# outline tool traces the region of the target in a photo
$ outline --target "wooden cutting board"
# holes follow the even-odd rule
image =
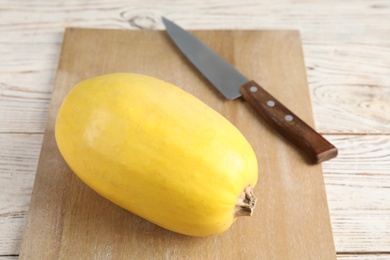
[[[20,252],[20,259],[301,259],[336,259],[321,165],[309,165],[304,156],[264,123],[243,100],[228,101],[223,99],[178,51],[164,31],[99,30],[70,28],[66,30],[49,114],[26,226]],[[255,150],[259,164],[259,180],[254,192],[259,198],[253,217],[240,217],[227,232],[215,236],[202,238],[184,236],[165,230],[122,209],[98,195],[78,179],[67,166],[58,151],[54,137],[54,128],[57,112],[64,97],[75,84],[84,79],[112,72],[131,72],[151,75],[172,83],[193,94],[219,112],[239,128]],[[304,120],[313,126],[313,120],[299,31],[194,31],[193,33],[219,53],[248,77],[257,81]]]

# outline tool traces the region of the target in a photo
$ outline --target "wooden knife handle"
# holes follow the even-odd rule
[[[319,163],[336,157],[338,152],[337,148],[334,146],[297,116],[288,109],[254,81],[250,81],[241,87],[240,91],[244,98],[257,112],[265,120],[275,129],[281,134],[300,148],[307,154],[314,163]]]

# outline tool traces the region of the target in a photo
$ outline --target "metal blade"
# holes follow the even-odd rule
[[[246,77],[239,72],[216,53],[191,34],[172,22],[163,17],[162,19],[168,33],[174,42],[190,61],[227,99],[234,99],[241,96],[239,88],[249,81]]]

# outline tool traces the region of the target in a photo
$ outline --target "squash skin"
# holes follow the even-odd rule
[[[58,113],[55,130],[55,135],[59,150],[68,165],[79,178],[99,194],[127,210],[171,231],[193,236],[210,236],[226,231],[235,220],[234,209],[237,201],[245,187],[256,185],[258,174],[256,155],[247,141],[236,127],[218,113],[190,94],[164,81],[144,75],[125,73],[104,75],[84,81],[75,86],[65,99]]]

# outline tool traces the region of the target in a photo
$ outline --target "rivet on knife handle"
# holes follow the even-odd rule
[[[309,155],[309,156],[315,163],[319,163],[337,157],[338,149],[329,142],[317,132],[288,109],[254,81],[250,81],[241,87],[240,91],[246,101],[255,109],[257,113],[280,133]]]

